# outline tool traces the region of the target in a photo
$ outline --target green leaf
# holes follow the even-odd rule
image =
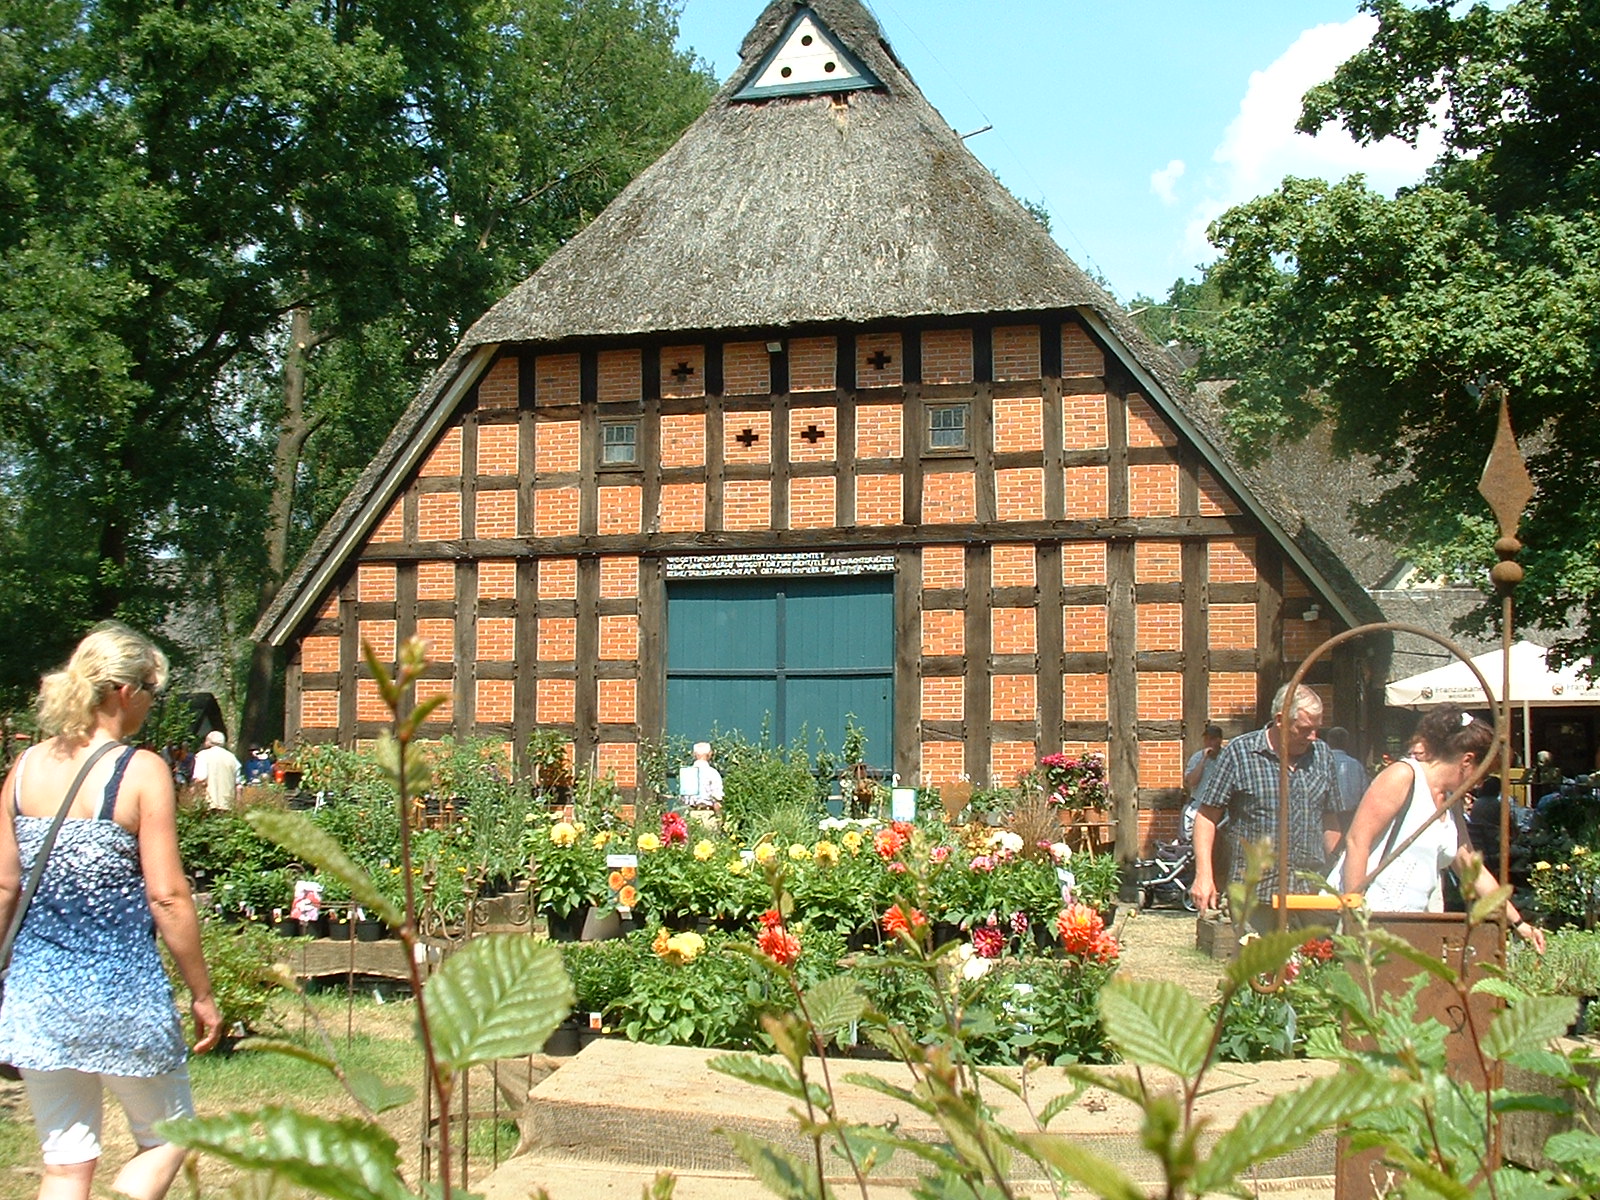
[[[351,1118],[328,1119],[273,1105],[253,1112],[238,1112],[219,1117],[189,1118],[161,1123],[160,1131],[174,1143],[210,1153],[243,1168],[267,1170],[332,1200],[412,1200],[401,1176],[397,1144],[375,1124]]]
[[[262,807],[250,809],[245,818],[258,833],[281,846],[296,857],[340,879],[349,887],[352,897],[363,907],[375,913],[392,928],[399,928],[404,922],[403,914],[386,899],[363,869],[357,865],[331,835],[299,813]]]
[[[1225,973],[1228,980],[1237,987],[1247,986],[1252,979],[1271,974],[1279,970],[1302,944],[1309,940],[1327,935],[1327,929],[1312,927],[1303,929],[1270,932],[1241,943],[1236,958],[1227,965]]]
[[[853,1085],[881,1093],[930,1115],[936,1115],[937,1106],[924,1097],[879,1077],[862,1073],[850,1073],[845,1076],[845,1081]]]
[[[1577,1001],[1574,997],[1545,996],[1532,997],[1498,1012],[1481,1042],[1481,1049],[1492,1058],[1503,1059],[1520,1052],[1542,1049],[1553,1039],[1564,1035],[1576,1017]]]
[[[1193,1182],[1196,1193],[1229,1190],[1249,1167],[1294,1150],[1328,1128],[1367,1111],[1400,1103],[1406,1090],[1372,1073],[1345,1071],[1333,1076],[1317,1079],[1297,1091],[1277,1096],[1270,1103],[1245,1112],[1230,1130],[1220,1136],[1197,1167]]]
[[[575,995],[556,946],[520,935],[500,934],[480,937],[446,959],[442,967],[425,985],[423,997],[436,1055],[441,1065],[454,1071],[502,1057],[516,1057],[537,1052],[570,1009]]]
[[[641,1187],[641,1200],[672,1200],[675,1193],[676,1177],[668,1171],[660,1171],[650,1184]]]
[[[825,1036],[834,1034],[860,1020],[867,1008],[867,997],[859,982],[845,974],[838,974],[821,981],[805,992],[805,1010],[814,1029]]]
[[[855,1141],[878,1145],[890,1151],[883,1161],[887,1161],[894,1151],[903,1151],[933,1164],[942,1172],[961,1172],[962,1162],[940,1145],[909,1135],[898,1135],[887,1129],[874,1126],[856,1126],[853,1136]]]
[[[1081,1098],[1087,1088],[1079,1081],[1071,1090],[1051,1098],[1040,1112],[1038,1119],[1041,1126],[1048,1126],[1054,1118],[1069,1108]]]
[[[806,1100],[808,1091],[812,1104],[825,1109],[828,1105],[828,1094],[815,1084],[802,1087],[801,1080],[787,1065],[751,1054],[725,1054],[709,1060],[706,1065],[711,1069],[748,1083],[767,1088],[797,1100]]]
[[[1486,977],[1477,981],[1470,990],[1474,994],[1483,994],[1493,996],[1511,1003],[1519,1002],[1528,996],[1528,992],[1504,979],[1492,977]]]
[[[1081,1143],[1061,1135],[1042,1133],[1023,1134],[1022,1140],[1036,1157],[1082,1184],[1102,1200],[1145,1200],[1145,1192],[1116,1165],[1086,1149]]]
[[[750,1167],[757,1180],[774,1193],[789,1200],[807,1200],[818,1195],[825,1200],[833,1195],[826,1181],[817,1181],[814,1170],[779,1146],[738,1130],[719,1129]]]
[[[409,1104],[416,1098],[416,1089],[410,1085],[389,1083],[376,1073],[368,1069],[351,1067],[345,1071],[345,1082],[352,1095],[371,1112],[380,1113]]]
[[[1204,1068],[1211,1026],[1200,1002],[1180,985],[1169,981],[1133,981],[1117,978],[1102,989],[1098,1003],[1108,1040],[1130,1063],[1163,1067],[1182,1077],[1193,1077]]]
[[[1600,1162],[1600,1136],[1584,1130],[1567,1130],[1553,1135],[1547,1139],[1544,1148],[1545,1155],[1555,1162],[1574,1166],[1591,1172]]]
[[[1510,885],[1501,885],[1486,895],[1477,898],[1471,906],[1469,917],[1472,924],[1481,925],[1499,911],[1512,894],[1513,890]]]
[[[995,1069],[979,1067],[974,1069],[978,1075],[1013,1095],[1020,1098],[1023,1093],[1022,1085],[1019,1079],[1011,1077]]]
[[[399,789],[401,781],[401,744],[389,731],[382,731],[376,740],[373,751],[376,760],[392,786]],[[425,758],[413,749],[408,749],[405,758],[405,792],[408,797],[414,798],[428,792],[432,785],[431,771]]]

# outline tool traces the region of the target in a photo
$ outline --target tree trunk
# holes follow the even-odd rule
[[[258,620],[275,597],[286,573],[297,472],[305,443],[320,422],[308,419],[304,408],[309,353],[321,339],[312,334],[310,306],[301,304],[290,311],[290,337],[283,364],[283,409],[273,461],[273,479],[266,534],[266,560],[257,609]],[[240,732],[242,745],[265,746],[276,740],[284,730],[268,728],[271,692],[276,683],[277,651],[268,641],[258,641],[253,645]]]

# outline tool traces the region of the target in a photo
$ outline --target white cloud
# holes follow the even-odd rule
[[[1377,26],[1376,18],[1363,14],[1341,24],[1324,24],[1307,30],[1271,65],[1252,74],[1238,111],[1212,156],[1214,166],[1203,173],[1204,199],[1194,207],[1186,232],[1186,246],[1191,254],[1209,258],[1215,255],[1204,238],[1207,225],[1229,207],[1274,190],[1285,175],[1339,179],[1360,171],[1371,187],[1384,192],[1418,181],[1440,152],[1441,142],[1437,132],[1425,130],[1416,149],[1394,138],[1374,145],[1358,145],[1342,128],[1327,124],[1315,137],[1295,131],[1305,90],[1332,77],[1338,65],[1366,46]]]
[[[1152,191],[1164,204],[1171,206],[1178,201],[1174,190],[1175,184],[1186,172],[1186,165],[1183,160],[1174,158],[1165,167],[1152,173],[1150,177],[1150,186]]]

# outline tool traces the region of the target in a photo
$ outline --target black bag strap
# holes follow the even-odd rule
[[[114,740],[103,745],[91,754],[80,768],[46,834],[17,902],[17,906],[0,947],[0,973],[8,969],[12,949],[34,895],[40,883],[50,854],[73,801],[90,771],[97,761],[112,749],[122,747],[123,743]]]

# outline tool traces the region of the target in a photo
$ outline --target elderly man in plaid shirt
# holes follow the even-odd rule
[[[1277,847],[1280,773],[1279,716],[1288,689],[1286,684],[1274,698],[1268,726],[1235,738],[1222,752],[1195,795],[1198,805],[1193,836],[1196,866],[1192,895],[1202,913],[1216,908],[1220,892],[1214,873],[1214,852],[1220,819],[1227,814],[1226,832],[1232,852],[1231,880],[1241,879],[1245,866],[1244,845],[1264,838]],[[1320,889],[1316,878],[1325,874],[1327,858],[1338,842],[1340,805],[1334,761],[1328,747],[1316,738],[1322,715],[1322,702],[1313,690],[1301,685],[1290,704],[1286,756],[1289,763],[1289,828],[1287,832],[1291,892],[1314,892]],[[1257,888],[1258,898],[1269,902],[1278,882],[1272,870]]]

